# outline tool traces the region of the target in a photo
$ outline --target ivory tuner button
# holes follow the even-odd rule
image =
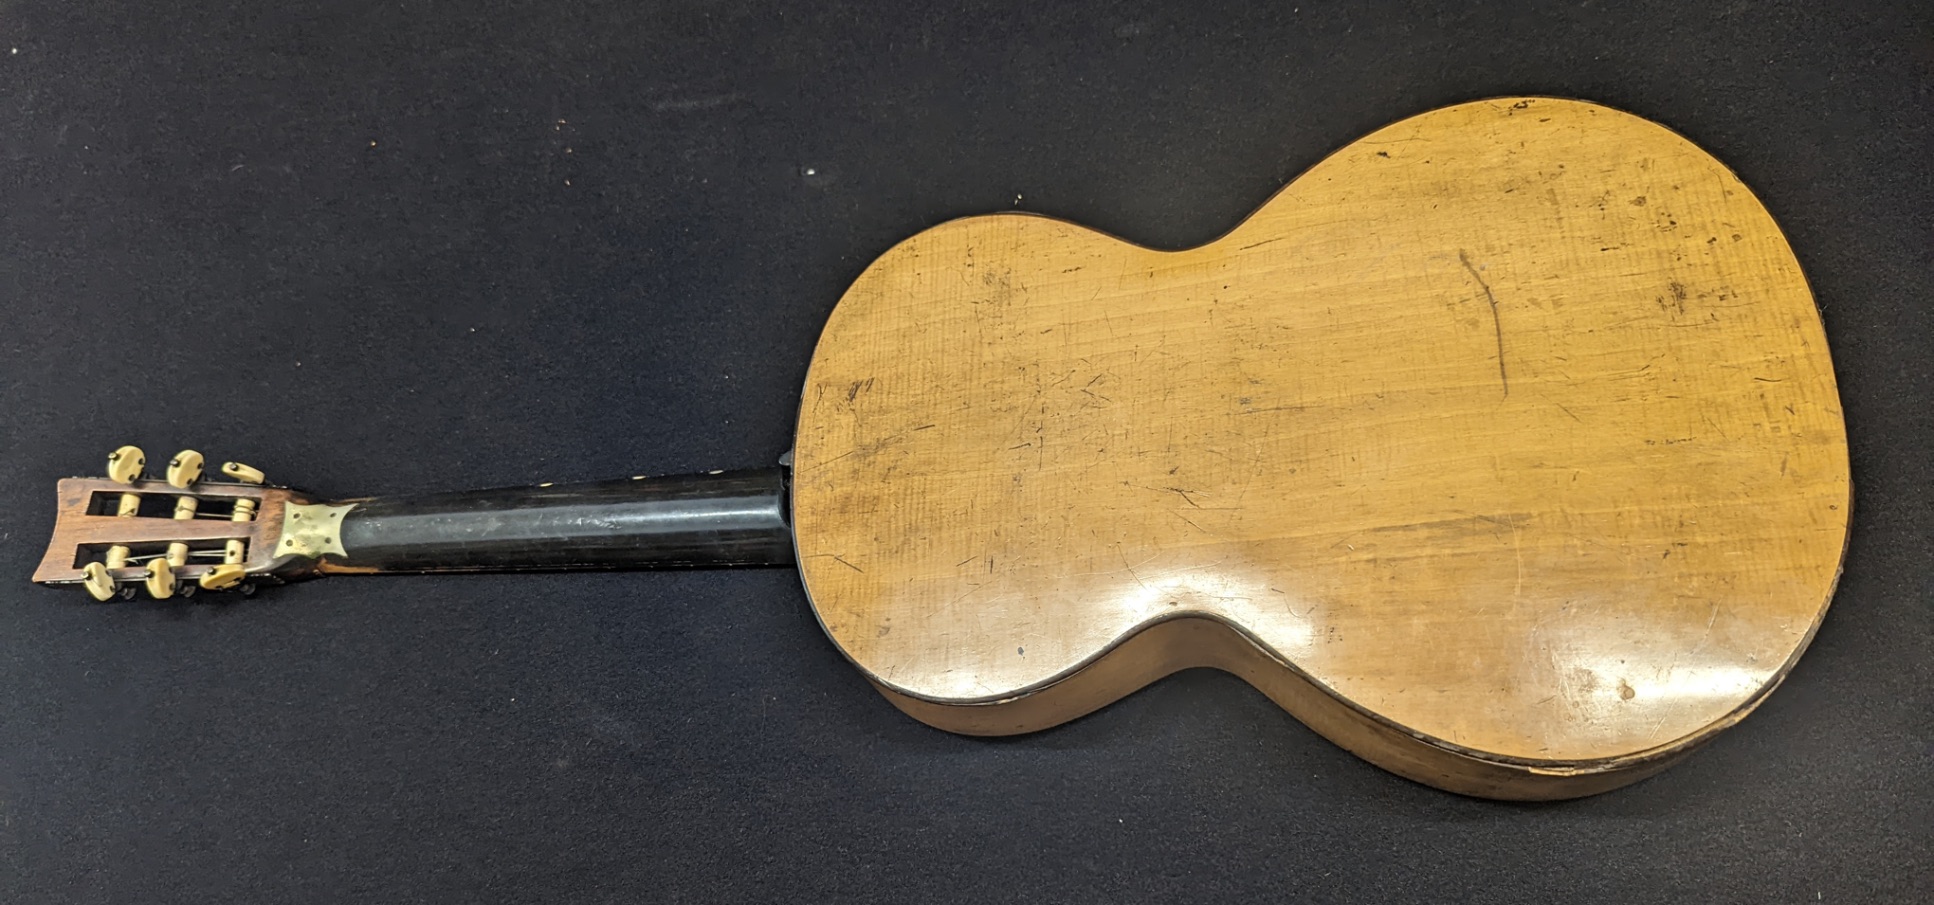
[[[264,484],[266,479],[264,473],[257,469],[240,462],[230,461],[225,463],[220,467],[223,473],[233,479],[242,483],[253,484]]]
[[[203,455],[193,449],[180,451],[171,461],[166,473],[166,480],[169,485],[179,489],[185,489],[201,477],[204,463]]]
[[[83,569],[83,585],[90,595],[98,601],[105,602],[113,598],[117,592],[114,580],[109,574],[104,564],[97,562],[89,562]]]
[[[165,558],[157,558],[149,561],[147,568],[148,576],[145,581],[146,588],[153,599],[166,599],[173,596],[175,592],[174,570]]]
[[[113,451],[108,458],[107,475],[111,481],[122,484],[130,484],[140,476],[145,466],[145,454],[140,448],[132,445],[125,445]]]
[[[230,589],[240,583],[247,572],[243,566],[235,564],[221,564],[213,567],[198,579],[197,584],[203,590],[216,591]]]

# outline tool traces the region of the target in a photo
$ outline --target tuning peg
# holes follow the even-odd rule
[[[174,570],[166,558],[158,557],[149,561],[146,567],[148,574],[144,585],[153,599],[166,599],[173,596],[175,592]]]
[[[263,484],[266,479],[264,473],[257,469],[239,462],[230,461],[224,463],[221,467],[222,473],[239,482],[250,484]]]
[[[228,461],[221,466],[221,472],[239,482],[249,484],[262,484],[267,479],[261,471],[240,462]],[[257,506],[256,501],[245,497],[236,498],[231,516],[232,521],[245,522],[253,519]],[[224,564],[238,564],[242,562],[245,554],[243,541],[231,539],[225,543]],[[239,577],[233,581],[228,582],[222,586],[227,587],[239,581]],[[209,577],[205,575],[203,587],[214,590],[205,583]]]
[[[185,490],[203,475],[203,456],[197,451],[190,449],[179,452],[171,459],[166,474],[166,481],[170,486]],[[190,494],[184,494],[177,497],[173,518],[177,520],[193,520],[198,507],[198,498]],[[169,544],[165,557],[172,569],[187,565],[188,544],[178,542]],[[151,577],[150,582],[151,591],[153,586]]]
[[[145,454],[140,448],[132,445],[125,445],[113,451],[108,458],[107,476],[117,483],[130,484],[140,476],[145,466]]]
[[[117,590],[114,580],[101,562],[90,562],[83,569],[83,586],[97,601],[106,602],[115,596]]]
[[[204,460],[202,454],[194,450],[181,450],[170,462],[166,474],[166,480],[169,485],[179,489],[185,489],[202,476]]]
[[[238,564],[227,563],[213,567],[198,579],[197,584],[203,590],[216,591],[230,589],[239,584],[246,575],[246,569]]]
[[[115,482],[129,486],[140,477],[145,467],[145,453],[137,446],[125,445],[113,451],[108,457],[107,476]],[[118,502],[117,516],[127,518],[135,517],[140,507],[140,496],[133,493],[122,493]],[[111,569],[125,567],[130,551],[126,545],[113,545],[106,552],[105,568]]]

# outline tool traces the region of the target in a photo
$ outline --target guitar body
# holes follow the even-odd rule
[[[1839,571],[1851,501],[1845,435],[1822,323],[1798,265],[1776,224],[1748,189],[1717,160],[1664,127],[1601,106],[1539,98],[1470,103],[1405,119],[1347,146],[1300,177],[1229,234],[1197,249],[1156,252],[1050,218],[1004,214],[953,221],[906,240],[869,267],[838,304],[817,346],[798,417],[791,504],[800,567],[811,603],[836,646],[898,707],[935,727],[975,734],[1024,733],[1075,718],[1178,669],[1208,665],[1238,674],[1335,743],[1400,774],[1453,791],[1499,798],[1562,798],[1604,791],[1650,774],[1743,717],[1782,679],[1820,624]]]
[[[232,460],[205,476],[202,453],[183,449],[154,477],[139,446],[116,448],[103,477],[61,480],[53,537],[33,580],[107,600],[237,591],[330,575],[795,565],[828,637],[900,709],[938,728],[987,735],[1029,732],[1076,718],[1181,668],[1216,667],[1242,677],[1327,738],[1393,772],[1452,791],[1495,798],[1554,799],[1610,790],[1661,769],[1748,714],[1785,676],[1823,619],[1842,559],[1851,504],[1846,439],[1821,320],[1797,262],[1769,213],[1721,163],[1669,130],[1630,115],[1572,100],[1517,98],[1453,106],[1401,121],[1347,146],[1300,177],[1229,234],[1197,249],[1157,252],[1052,219],[1007,213],[950,222],[908,239],[871,264],[840,301],[821,336],[804,388],[790,473],[784,468],[326,501],[270,482],[262,471]]]

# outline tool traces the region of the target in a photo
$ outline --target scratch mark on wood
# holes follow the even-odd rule
[[[1514,554],[1516,579],[1513,596],[1514,600],[1522,600],[1525,574],[1521,537],[1515,522],[1511,527],[1511,531]]]
[[[1302,411],[1308,408],[1308,406],[1302,405],[1282,405],[1269,407],[1245,409],[1237,414],[1245,415],[1270,412],[1285,411]]]
[[[869,455],[876,454],[892,443],[901,439],[906,435],[902,432],[874,442],[855,447],[839,455],[801,469],[801,473],[825,466],[849,457],[862,454]]]
[[[1509,392],[1508,377],[1504,355],[1504,348],[1498,302],[1491,288],[1471,262],[1466,252],[1460,249],[1459,258],[1465,269],[1483,290],[1493,315],[1494,329],[1496,337],[1498,367],[1504,397],[1508,397]]]
[[[1116,551],[1118,556],[1121,560],[1123,567],[1130,575],[1142,588],[1147,589],[1147,584],[1127,561],[1125,554],[1120,545],[1116,545]]]

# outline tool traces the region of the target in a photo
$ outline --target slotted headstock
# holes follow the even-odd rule
[[[218,478],[204,476],[202,454],[186,449],[171,459],[160,479],[145,476],[146,456],[138,447],[123,446],[109,456],[106,477],[62,479],[58,484],[57,520],[48,550],[32,579],[53,586],[81,584],[97,601],[132,597],[139,589],[158,599],[201,590],[251,590],[258,581],[275,578],[276,553],[285,510],[308,501],[288,488],[268,486],[262,472],[237,462],[223,463]]]

